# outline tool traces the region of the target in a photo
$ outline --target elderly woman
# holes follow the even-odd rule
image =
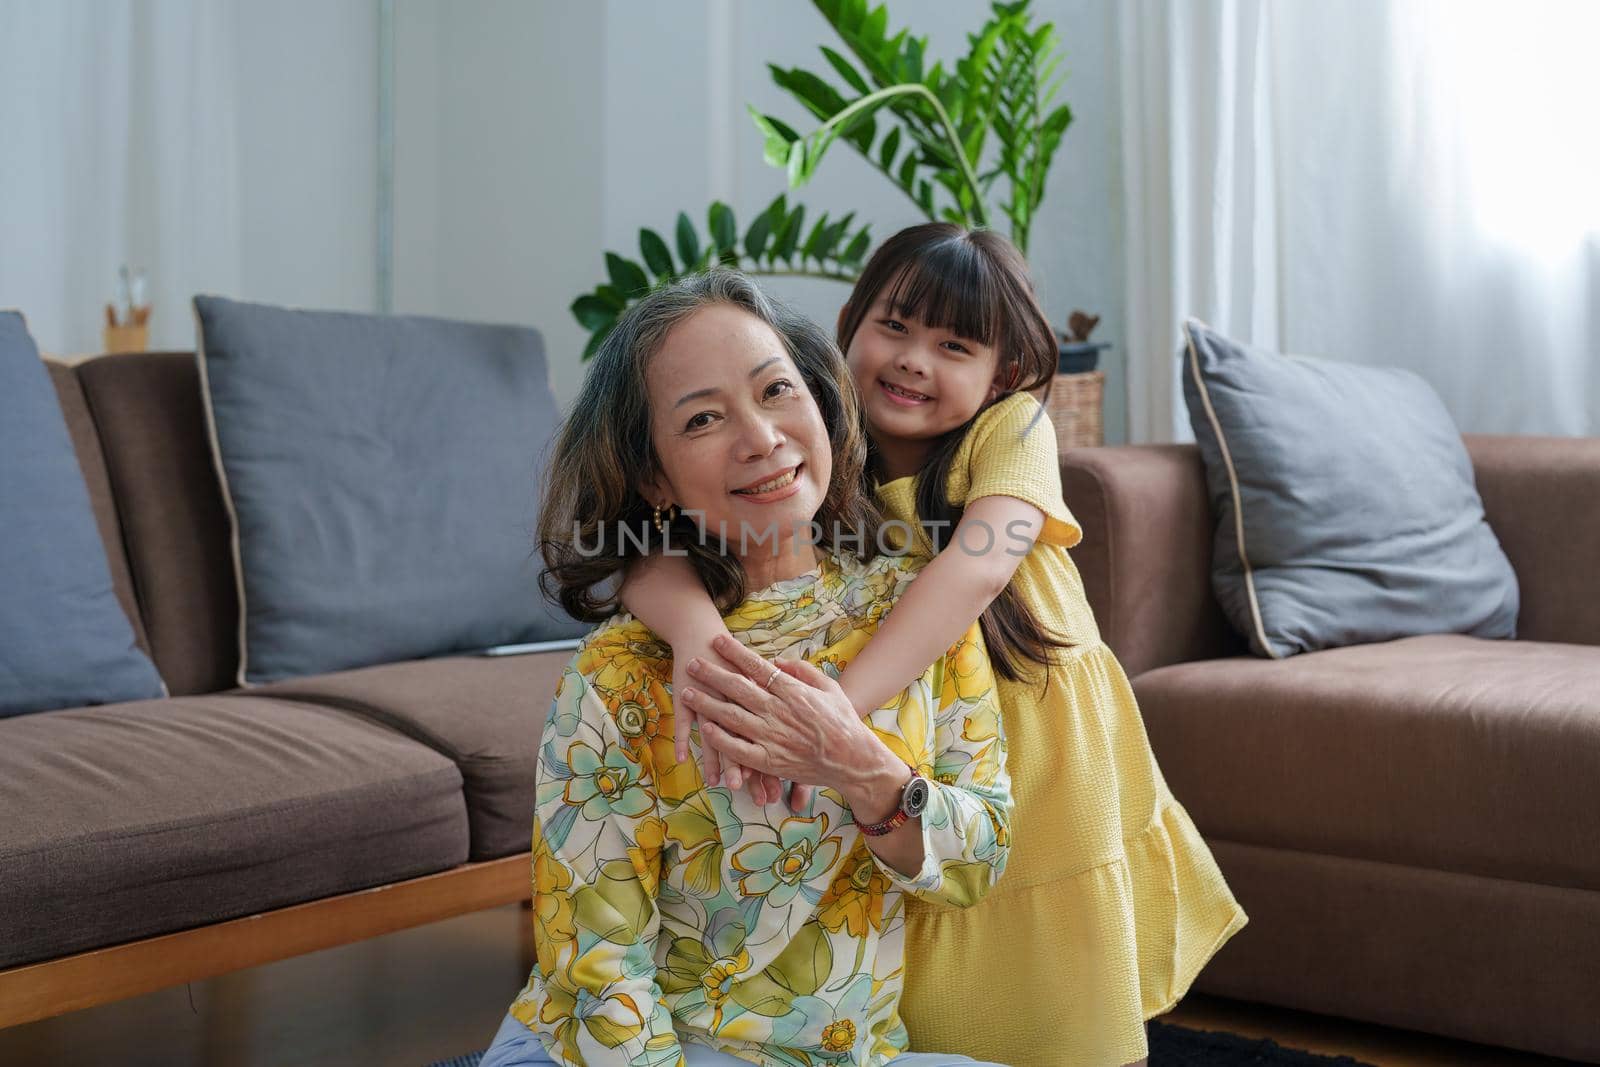
[[[861,478],[866,453],[852,384],[838,349],[822,330],[774,303],[738,273],[718,271],[655,291],[626,314],[599,349],[552,455],[540,536],[552,590],[571,614],[600,622],[565,670],[541,737],[533,847],[535,969],[511,1008],[482,1067],[551,1063],[653,1067],[765,1064],[932,1065],[975,1061],[924,1049],[911,1054],[900,1015],[905,894],[958,907],[976,903],[1000,875],[1007,856],[1011,800],[1003,734],[981,635],[976,626],[917,682],[869,718],[857,717],[835,680],[914,576],[913,559],[877,553],[876,515]],[[597,591],[635,554],[654,548],[687,553],[733,634],[694,702],[715,740],[734,747],[752,770],[820,786],[801,812],[704,783],[697,739],[687,762],[674,757],[671,648]],[[982,990],[974,990],[974,1025],[981,1025]]]

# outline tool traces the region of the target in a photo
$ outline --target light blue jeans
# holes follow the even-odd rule
[[[549,1057],[537,1036],[508,1012],[479,1067],[547,1067],[558,1062]],[[966,1056],[930,1053],[906,1053],[890,1061],[891,1067],[945,1067],[958,1064],[964,1067],[1005,1067],[1001,1065],[976,1061]],[[693,1044],[684,1044],[683,1050],[687,1067],[750,1067],[749,1061]]]

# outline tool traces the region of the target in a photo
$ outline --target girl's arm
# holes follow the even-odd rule
[[[840,676],[840,685],[859,714],[866,715],[889,702],[957,644],[1005,586],[1043,528],[1045,514],[1034,505],[1014,497],[993,494],[971,502],[946,547],[919,572],[872,637]]]
[[[630,562],[618,594],[625,608],[673,647],[673,690],[676,694],[689,684],[686,663],[697,656],[716,662],[711,645],[716,635],[727,632],[724,622],[696,573],[685,556],[653,553]],[[705,780],[708,785],[726,784],[737,790],[749,775],[752,797],[763,804],[777,799],[779,784],[767,776],[750,774],[717,751],[713,745],[702,744]],[[676,757],[680,763],[689,760],[690,734],[696,719],[686,707],[674,714]]]

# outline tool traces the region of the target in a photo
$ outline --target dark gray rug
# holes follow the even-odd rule
[[[1365,1062],[1344,1056],[1330,1057],[1282,1047],[1270,1039],[1253,1039],[1225,1033],[1193,1030],[1152,1021],[1148,1026],[1150,1052],[1149,1067],[1373,1067]],[[477,1052],[432,1064],[431,1067],[476,1067],[485,1053]]]

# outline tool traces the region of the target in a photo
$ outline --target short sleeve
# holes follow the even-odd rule
[[[950,497],[964,507],[986,496],[1011,496],[1039,507],[1047,519],[1039,540],[1071,549],[1082,539],[1081,529],[1064,502],[1057,445],[1053,424],[1038,401],[1029,393],[1019,392],[1002,399],[982,413],[972,427],[953,464],[948,489]]]

